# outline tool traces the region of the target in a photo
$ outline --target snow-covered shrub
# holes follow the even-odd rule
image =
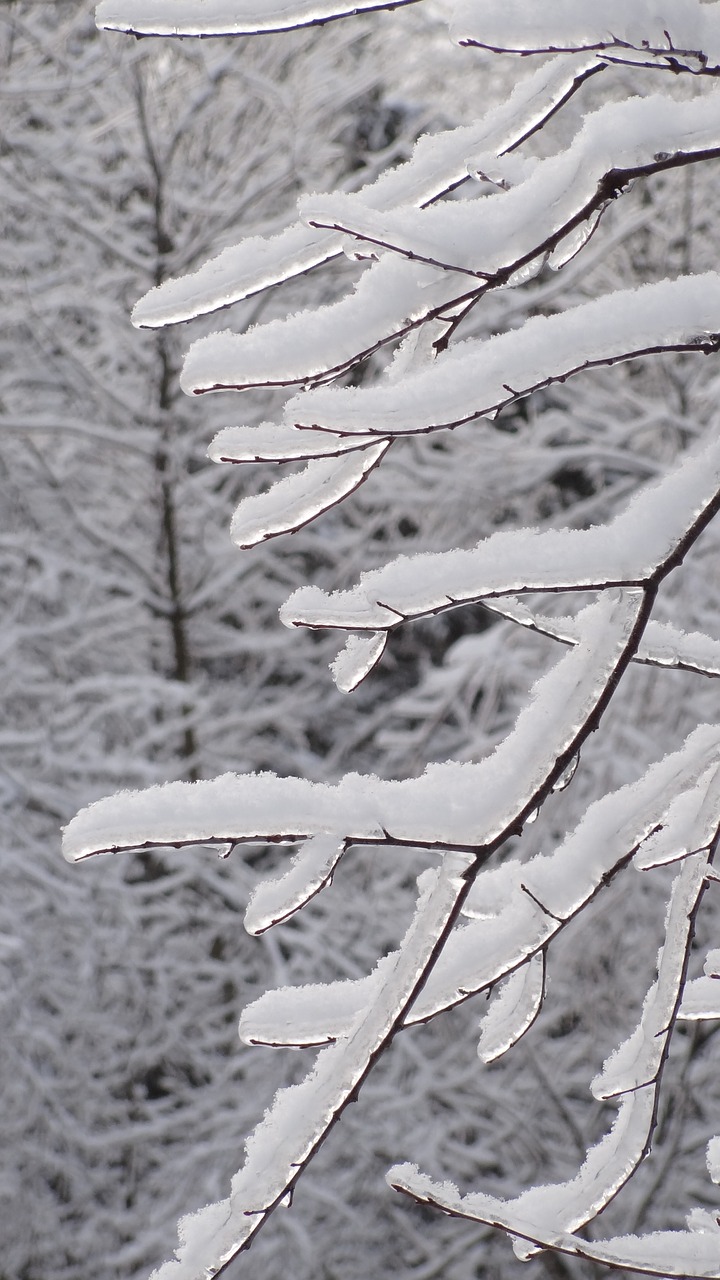
[[[252,1135],[228,1197],[181,1220],[178,1255],[156,1273],[165,1280],[217,1275],[247,1247],[296,1182],[395,1035],[481,993],[493,996],[480,1028],[479,1057],[488,1065],[512,1048],[541,1015],[548,965],[563,949],[565,929],[624,877],[655,878],[667,895],[661,952],[637,1002],[636,1024],[593,1076],[592,1095],[611,1108],[603,1134],[585,1150],[573,1176],[507,1196],[457,1188],[407,1163],[390,1170],[390,1185],[449,1214],[506,1231],[521,1259],[545,1250],[630,1271],[681,1277],[720,1276],[720,1234],[707,1187],[683,1228],[596,1238],[583,1231],[627,1185],[651,1148],[666,1065],[685,1025],[720,1019],[720,953],[708,943],[692,977],[691,952],[720,827],[720,730],[697,725],[664,757],[586,802],[549,853],[528,850],[525,829],[568,788],[582,795],[580,756],[609,713],[619,717],[632,663],[720,675],[720,641],[673,618],[670,575],[705,537],[720,506],[720,449],[710,410],[696,410],[690,435],[666,450],[650,445],[645,473],[608,439],[590,458],[590,473],[564,472],[578,496],[601,459],[624,483],[597,480],[599,509],[580,508],[568,529],[540,518],[534,527],[500,528],[467,548],[431,550],[376,565],[347,590],[299,587],[280,610],[285,625],[348,633],[332,676],[349,693],[381,663],[389,635],[404,624],[480,603],[510,624],[554,643],[561,656],[543,674],[493,750],[476,759],[430,763],[420,775],[392,780],[350,773],[333,786],[264,772],[174,783],[97,802],[68,825],[65,848],[70,861],[126,850],[211,846],[227,857],[249,843],[299,846],[285,874],[256,888],[244,920],[251,935],[287,920],[344,870],[339,862],[363,847],[420,864],[415,911],[404,935],[364,978],[270,991],[243,1012],[239,1033],[248,1044],[322,1047],[307,1077],[280,1093]],[[568,299],[546,287],[550,271],[596,263],[600,220],[633,186],[720,158],[716,79],[720,71],[720,15],[715,4],[653,0],[525,4],[458,0],[449,6],[455,42],[497,54],[535,56],[540,62],[476,122],[420,138],[410,159],[357,189],[300,198],[299,221],[273,236],[249,238],[185,277],[164,281],[136,304],[134,323],[154,330],[223,308],[345,255],[367,263],[352,291],[328,305],[198,340],[186,355],[180,383],[191,395],[252,388],[291,388],[282,417],[259,425],[223,427],[209,451],[216,463],[304,463],[273,485],[242,500],[231,523],[234,541],[244,549],[296,530],[333,508],[419,437],[476,424],[478,457],[493,457],[484,419],[508,425],[527,396],[540,391],[560,454],[572,432],[572,378],[652,355],[714,356],[720,348],[720,275],[698,272],[684,248],[662,272],[638,283]],[[239,36],[311,25],[379,6],[326,0],[104,0],[97,11],[101,25],[138,34]],[[473,337],[478,311],[494,307],[498,332]],[[606,417],[613,403],[610,376],[591,385]],[[706,1153],[710,1177],[720,1179],[719,1140],[711,1137]],[[636,399],[644,400],[643,364],[632,364]],[[594,97],[580,122],[571,112],[591,90]],[[633,403],[633,384],[625,382],[615,404]],[[484,652],[475,636],[466,673]],[[503,306],[518,285],[525,303]]]

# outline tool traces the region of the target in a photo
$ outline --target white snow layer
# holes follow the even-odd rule
[[[322,1141],[331,1123],[356,1091],[373,1057],[388,1040],[419,984],[465,888],[464,876],[471,862],[470,857],[451,853],[437,871],[426,872],[419,880],[419,896],[415,915],[372,1004],[361,1012],[348,1035],[319,1054],[309,1075],[300,1084],[279,1091],[265,1116],[246,1143],[246,1162],[232,1180],[230,1198],[180,1220],[180,1244],[175,1257],[153,1273],[155,1280],[204,1280],[230,1259],[251,1239],[266,1217],[293,1186],[303,1166]]]
[[[227,329],[200,339],[189,347],[179,382],[188,395],[218,390],[303,383],[349,367],[358,357],[425,319],[427,313],[465,290],[450,282],[446,273],[412,264],[401,258],[388,257],[365,272],[353,292],[336,302],[312,311],[303,310],[288,317],[253,326],[241,334]]]
[[[562,529],[501,531],[488,537],[471,549],[403,556],[362,575],[356,588],[328,593],[313,585],[295,591],[279,611],[286,626],[324,626],[352,630],[384,631],[404,620],[432,614],[461,603],[524,590],[567,590],[645,581],[660,570],[703,511],[715,500],[720,483],[720,443],[716,440],[698,453],[684,457],[666,476],[639,491],[624,510],[607,524],[579,530]]]
[[[701,1225],[688,1231],[655,1232],[639,1236],[627,1235],[596,1242],[580,1239],[567,1232],[555,1230],[551,1223],[530,1224],[508,1208],[516,1202],[504,1202],[487,1197],[462,1196],[451,1182],[437,1183],[410,1164],[395,1166],[386,1176],[390,1185],[423,1203],[431,1204],[454,1215],[503,1227],[513,1235],[525,1238],[532,1244],[644,1274],[688,1280],[720,1280],[720,1236],[713,1215],[705,1213]]]
[[[263,461],[275,462],[301,460],[338,455],[377,444],[377,437],[369,436],[334,437],[324,433],[298,429],[291,425],[265,422],[255,426],[237,426],[224,428],[215,436],[207,451],[209,459],[218,463],[247,463]]]
[[[681,750],[652,766],[640,780],[593,803],[578,825],[553,854],[536,856],[526,864],[507,863],[498,871],[480,873],[464,905],[463,914],[476,918],[454,930],[424,989],[408,1016],[409,1022],[422,1021],[499,981],[526,959],[540,951],[625,863],[644,838],[662,821],[675,795],[694,788],[710,764],[720,763],[720,732],[714,726],[702,726],[689,737]]]
[[[525,0],[505,0],[501,6],[493,0],[454,0],[451,36],[458,43],[474,43],[497,51],[526,52],[591,49],[607,49],[622,56],[623,48],[638,51],[644,61],[651,61],[655,50],[668,62],[672,57],[683,63],[683,54],[702,54],[705,60],[716,66],[720,55],[720,24],[716,7],[697,0],[632,0],[593,0],[590,4],[572,0],[554,0],[541,6],[528,6]]]
[[[389,446],[389,441],[376,442],[369,447],[335,457],[311,459],[301,472],[282,478],[265,492],[244,498],[237,507],[231,523],[231,539],[241,548],[248,548],[283,533],[296,530],[339,502],[360,485],[368,473],[379,461]]]
[[[576,828],[551,855],[538,855],[525,864],[512,861],[479,873],[461,910],[472,923],[454,928],[423,989],[406,1016],[406,1024],[425,1021],[479,991],[489,989],[542,950],[631,857],[633,851],[657,825],[663,822],[676,794],[693,793],[710,767],[717,769],[720,759],[720,731],[712,725],[694,730],[680,750],[650,767],[641,779],[593,803]],[[362,979],[268,991],[244,1011],[240,1034],[250,1042],[279,1044],[319,1044],[346,1034],[361,1006],[371,999],[375,983],[383,979],[379,969]],[[706,961],[706,975],[719,968],[720,951],[710,951]]]
[[[392,1186],[469,1218],[502,1226],[515,1237],[514,1245],[516,1253],[525,1260],[536,1251],[532,1243],[553,1240],[559,1234],[574,1231],[598,1214],[625,1183],[642,1157],[653,1122],[656,1088],[647,1086],[622,1098],[614,1125],[598,1144],[590,1149],[578,1173],[566,1182],[534,1187],[507,1201],[480,1193],[471,1193],[461,1197],[451,1184],[436,1185],[412,1166],[402,1166],[391,1169],[387,1176]]]
[[[678,1016],[684,1020],[695,1021],[707,1019],[720,1019],[720,978],[713,976],[704,976],[688,981],[683,992],[683,997]]]
[[[720,676],[720,641],[700,632],[686,633],[672,624],[651,619],[646,628],[634,659],[639,663],[682,669],[710,676]],[[487,607],[502,616],[567,644],[577,643],[574,619],[570,616],[561,617],[542,614],[522,600],[515,597],[488,600]]]
[[[481,1020],[478,1054],[482,1062],[489,1063],[497,1059],[512,1047],[532,1025],[540,1010],[545,988],[545,966],[544,953],[535,954],[526,962],[505,979],[499,992],[494,996],[487,1012]]]
[[[629,645],[642,605],[642,591],[607,592],[578,616],[584,637],[532,689],[530,701],[509,733],[490,756],[478,763],[430,765],[420,778],[396,782],[349,774],[336,787],[268,774],[223,777],[194,783],[176,782],[108,797],[81,811],[65,829],[64,854],[71,862],[99,853],[146,846],[251,840],[281,841],[329,833],[350,840],[386,840],[443,847],[484,845],[496,839],[528,807],[573,745],[580,730],[592,713]]]
[[[331,880],[333,872],[345,849],[344,843],[331,835],[320,835],[306,841],[295,855],[288,870],[279,878],[262,882],[256,887],[249,901],[244,920],[246,930],[251,934],[260,934],[275,924],[290,917]]]
[[[585,220],[623,189],[624,182],[641,170],[677,155],[704,154],[720,145],[719,96],[715,91],[708,96],[680,103],[662,95],[607,103],[587,117],[572,144],[558,155],[536,164],[529,177],[507,193],[463,202],[453,201],[422,208],[398,207],[389,212],[374,210],[363,203],[362,195],[342,194],[303,197],[298,209],[309,225],[347,232],[352,236],[435,265],[488,278],[516,269],[542,252],[547,252],[579,222],[579,237],[561,253],[564,261],[583,245]],[[613,181],[606,190],[601,182],[610,173]]]
[[[341,692],[351,693],[375,667],[382,657],[387,641],[387,632],[372,632],[358,635],[350,635],[345,645],[331,665],[331,670],[335,684]]]
[[[677,796],[669,808],[662,827],[645,841],[633,861],[639,870],[648,870],[684,857],[693,852],[708,848],[715,838],[720,826],[720,768],[714,765],[702,776],[694,791]]]
[[[581,56],[556,58],[516,86],[511,95],[477,122],[433,135],[424,135],[417,141],[410,159],[361,188],[360,197],[371,208],[388,209],[397,204],[425,205],[462,180],[474,158],[488,153],[499,156],[535,129],[591,72],[600,69],[595,57]],[[155,327],[176,323],[216,310],[295,276],[342,253],[343,237],[295,223],[275,235],[251,237],[229,248],[191,274],[163,282],[140,299],[133,312],[133,322],[140,327]]]
[[[720,331],[720,275],[713,272],[618,291],[551,316],[532,317],[518,329],[484,341],[468,339],[440,355],[433,365],[409,377],[364,388],[316,387],[291,399],[286,408],[286,421],[339,433],[357,432],[387,435],[429,431],[458,424],[490,413],[534,390],[588,367],[621,361],[644,353],[671,349],[716,348]],[[191,382],[216,382],[214,364],[194,371]],[[382,259],[362,280],[369,281],[373,271],[388,271],[403,261]],[[386,329],[392,323],[388,307]],[[227,385],[234,385],[228,371]]]
[[[318,24],[335,18],[384,7],[399,7],[415,0],[387,0],[387,6],[380,0],[104,0],[96,7],[96,21],[99,28],[147,35],[202,36],[239,35],[288,30],[298,27]]]
[[[692,940],[692,923],[696,906],[703,891],[708,857],[699,854],[685,862],[673,888],[666,923],[665,937],[658,966],[658,978],[646,996],[640,1022],[628,1039],[606,1060],[601,1071],[592,1082],[591,1091],[596,1098],[604,1100],[638,1088],[657,1080],[681,997],[688,951]]]
[[[706,1160],[709,1173],[713,1182],[720,1183],[720,1136],[714,1136],[709,1140],[706,1151]]]
[[[508,1202],[476,1192],[460,1198],[455,1188],[444,1185],[437,1188],[413,1169],[392,1170],[388,1176],[391,1184],[465,1216],[502,1226],[515,1237],[514,1248],[520,1258],[528,1258],[544,1243],[554,1241],[559,1234],[574,1232],[602,1210],[632,1174],[645,1153],[653,1127],[660,1070],[679,999],[687,951],[691,942],[693,913],[703,889],[707,859],[699,855],[685,864],[673,887],[666,925],[666,938],[659,963],[658,978],[646,1000],[639,1029],[607,1061],[592,1089],[599,1098],[621,1095],[617,1117],[610,1131],[590,1150],[577,1174],[565,1182],[531,1188]]]

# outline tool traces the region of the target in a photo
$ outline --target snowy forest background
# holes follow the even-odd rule
[[[231,397],[184,398],[177,384],[183,350],[213,325],[203,320],[156,333],[134,331],[127,316],[138,296],[248,234],[284,225],[300,192],[353,186],[407,157],[417,136],[461,122],[481,98],[502,97],[527,68],[449,47],[440,12],[428,4],[265,40],[163,42],[97,34],[87,3],[10,3],[0,8],[0,350],[0,700],[2,835],[0,1109],[0,1277],[4,1280],[132,1280],[168,1254],[180,1213],[224,1194],[244,1140],[278,1087],[302,1074],[301,1054],[238,1045],[240,1010],[267,987],[363,975],[394,942],[412,907],[418,863],[386,851],[358,850],[328,891],[296,919],[257,940],[245,935],[241,917],[255,882],[281,859],[271,850],[223,861],[208,855],[139,853],[73,870],[59,856],[59,830],[83,804],[121,788],[263,768],[325,782],[353,769],[390,778],[420,775],[428,760],[479,760],[507,733],[533,682],[555,657],[553,644],[474,605],[399,629],[376,673],[348,699],[331,686],[326,666],[339,647],[330,633],[280,628],[276,610],[301,581],[336,590],[399,552],[471,545],[496,528],[582,526],[604,519],[701,435],[717,413],[717,359],[673,354],[588,373],[503,410],[476,450],[478,423],[406,442],[348,501],[290,538],[239,552],[226,532],[239,495],[267,484],[267,470],[212,465],[204,456],[214,432],[238,419]],[[521,1269],[503,1237],[480,1225],[454,1222],[389,1192],[385,1169],[403,1158],[506,1197],[535,1182],[570,1176],[613,1109],[591,1097],[587,1084],[635,1018],[653,975],[670,879],[632,873],[600,896],[556,946],[544,1012],[510,1056],[483,1068],[476,1057],[476,1001],[399,1037],[298,1187],[293,1212],[280,1214],[236,1271],[272,1280],[287,1275],[342,1280],[371,1276],[510,1279]],[[467,333],[485,335],[618,287],[714,268],[718,256],[717,161],[652,177],[616,204],[578,260],[492,298],[472,316]],[[527,855],[555,844],[593,797],[633,780],[701,723],[717,720],[717,684],[700,675],[635,666],[582,759],[583,769],[522,837]],[[708,1201],[702,1154],[720,1102],[716,1021],[685,1024],[674,1037],[651,1158],[602,1221],[604,1233],[682,1225],[688,1206]],[[668,590],[686,629],[718,634],[718,531],[710,526]],[[358,268],[347,260],[235,307],[234,329],[337,297]],[[557,121],[558,139],[619,86],[643,95],[657,85],[620,66]],[[593,1264],[542,1254],[521,1270],[531,1280],[605,1274]],[[278,398],[273,391],[245,393],[243,421],[262,421]],[[718,925],[717,901],[708,895],[696,945],[704,953]],[[383,365],[378,355],[361,372],[369,384]]]

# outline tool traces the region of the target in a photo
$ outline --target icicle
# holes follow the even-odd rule
[[[553,270],[559,270],[575,257],[589,240],[593,234],[607,205],[605,203],[588,219],[575,228],[566,236],[561,239],[547,259],[547,265]]]
[[[506,287],[510,288],[514,288],[529,282],[537,276],[546,264],[548,254],[542,253],[513,272],[506,282]]]
[[[580,760],[580,753],[577,753],[569,763],[563,772],[553,786],[553,793],[561,792],[567,788],[572,780],[577,770]]]

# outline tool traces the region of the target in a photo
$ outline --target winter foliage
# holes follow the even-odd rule
[[[451,1],[444,6],[457,63],[496,92],[480,119],[420,123],[416,142],[345,168],[307,84],[316,65],[337,114],[367,95],[367,50],[388,67],[406,24],[434,57],[442,25],[430,0],[398,5],[397,15],[357,16],[383,6],[281,0],[104,0],[98,24],[136,35],[246,37],[129,46],[108,85],[94,86],[91,34],[76,36],[85,88],[87,148],[57,147],[77,129],[77,109],[64,98],[67,120],[32,124],[19,106],[10,156],[16,269],[6,271],[14,306],[26,287],[34,233],[21,198],[28,164],[43,165],[63,227],[47,240],[43,305],[57,318],[38,360],[82,368],[95,408],[78,413],[78,380],[24,364],[2,407],[38,475],[50,471],[52,551],[3,535],[25,661],[42,667],[29,568],[59,581],[56,627],[71,638],[69,677],[95,710],[96,738],[65,720],[76,804],[94,800],[66,825],[63,851],[71,863],[122,851],[140,887],[133,906],[117,860],[106,874],[147,934],[149,988],[183,979],[177,1002],[166,1000],[171,1035],[193,1047],[189,941],[171,919],[178,894],[204,939],[229,905],[264,942],[238,944],[235,917],[199,969],[219,1025],[204,1029],[187,1081],[201,1126],[167,1089],[166,1116],[147,1108],[141,1123],[159,1133],[154,1179],[181,1169],[174,1209],[183,1212],[175,1256],[152,1273],[163,1280],[229,1275],[249,1244],[268,1276],[283,1273],[271,1243],[275,1210],[297,1200],[277,1226],[310,1274],[320,1273],[300,1220],[306,1181],[327,1275],[514,1276],[523,1259],[534,1277],[629,1273],[720,1278],[718,1080],[711,1058],[720,1021],[715,854],[720,828],[720,733],[708,709],[720,663],[715,576],[720,453],[715,431],[720,310],[715,199],[720,10],[699,0],[526,4]],[[404,1244],[370,1246],[356,1186],[367,1178],[363,1127],[346,1110],[361,1091],[399,1207],[378,1210]],[[43,31],[19,10],[3,55],[18,81],[64,72]],[[110,1207],[117,1274],[133,1274],[165,1246]],[[288,103],[296,83],[308,156],[284,164],[274,102]],[[12,709],[31,773],[40,721],[27,680]],[[97,252],[93,301],[66,275],[75,235]],[[215,970],[252,973],[263,954],[270,990],[221,994]],[[108,576],[108,593],[81,592],[77,536],[104,549],[93,577]],[[117,669],[110,685],[81,644],[88,609]],[[136,291],[135,326],[107,340],[107,299]],[[345,646],[331,664],[336,686],[359,702],[358,716],[313,674],[338,631]],[[239,1031],[248,1053],[234,1058],[220,1024],[246,993]],[[117,93],[136,128],[106,147],[114,113],[102,100]],[[228,139],[241,128],[258,140],[231,182]],[[150,1006],[135,1031],[139,1049],[164,1032],[162,1007]],[[128,675],[119,660],[131,632],[143,636],[147,657]],[[281,1065],[289,1048],[319,1050],[306,1075]],[[195,414],[209,426],[211,468],[195,457]],[[239,244],[226,243],[244,199],[256,222]],[[277,194],[301,189],[296,211],[278,226]],[[127,206],[133,238],[114,251],[112,227]],[[103,944],[87,907],[86,972]],[[179,370],[177,323],[197,325]],[[241,1153],[238,1124],[268,1106]],[[122,1184],[128,1193],[137,1151],[129,1136]],[[230,552],[214,534],[233,506]],[[228,330],[202,318],[230,306]],[[476,1055],[469,1021],[483,999]],[[143,1223],[143,1178],[138,1178],[134,1219]],[[212,1165],[216,1143],[232,1180]],[[97,767],[110,749],[113,778]]]

